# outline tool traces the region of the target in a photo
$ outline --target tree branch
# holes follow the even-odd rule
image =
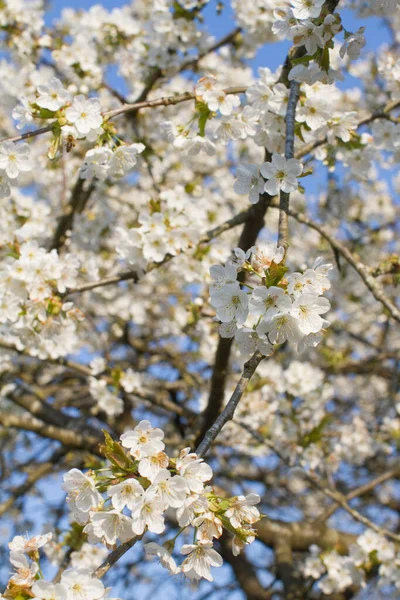
[[[200,457],[204,456],[208,451],[224,426],[228,421],[232,420],[237,406],[250,381],[250,380],[264,356],[257,350],[250,359],[245,363],[242,375],[231,397],[226,406],[215,422],[206,433],[200,444],[196,450],[196,454]]]
[[[285,121],[286,125],[285,152],[285,158],[288,160],[293,158],[294,154],[295,128],[295,117],[297,104],[299,100],[300,90],[300,84],[295,81],[290,81],[290,90]],[[278,245],[283,247],[286,255],[289,244],[288,237],[288,215],[290,194],[281,190],[280,193],[279,218],[278,233]]]
[[[400,311],[390,299],[386,295],[381,286],[372,275],[368,266],[361,262],[359,258],[351,253],[346,247],[323,226],[315,222],[309,218],[293,210],[288,210],[288,215],[294,218],[299,222],[304,224],[317,231],[325,238],[334,249],[342,255],[345,259],[358,273],[367,287],[378,301],[381,302],[395,320],[400,322]],[[271,206],[278,209],[278,206],[274,201]]]

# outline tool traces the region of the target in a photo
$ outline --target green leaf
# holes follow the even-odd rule
[[[199,113],[198,122],[199,134],[201,137],[205,137],[205,130],[206,124],[209,118],[211,118],[214,113],[210,110],[206,104],[202,103],[198,103],[197,105],[197,109]]]
[[[323,431],[326,426],[331,422],[331,418],[329,415],[325,415],[319,424],[315,427],[307,434],[303,436],[299,443],[300,447],[306,448],[312,444],[319,442],[322,438]]]
[[[327,72],[329,71],[330,63],[330,57],[329,50],[328,46],[324,46],[326,47],[323,49],[319,64],[320,64],[321,68]]]
[[[268,269],[264,271],[265,277],[265,283],[266,287],[276,286],[283,278],[288,269],[285,265],[277,264],[273,261]]]
[[[114,467],[121,471],[128,472],[132,472],[136,470],[136,464],[134,460],[128,455],[126,453],[122,446],[119,442],[114,441],[110,434],[107,431],[103,430],[105,438],[105,444],[101,444],[99,449],[102,454],[109,460]]]

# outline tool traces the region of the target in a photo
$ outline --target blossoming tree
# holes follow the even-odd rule
[[[0,598],[23,600],[124,600],[172,597],[265,600],[400,598],[399,393],[400,310],[396,298],[400,272],[397,241],[400,177],[400,11],[397,0],[232,0],[229,6],[205,0],[136,0],[108,10],[99,4],[79,11],[64,7],[59,18],[50,20],[44,0],[5,0],[0,3],[1,32],[0,173],[0,515],[1,525]],[[220,38],[209,35],[210,22],[233,28]],[[281,54],[281,65],[272,72],[267,61],[270,53]],[[379,31],[386,40],[367,52],[366,44]],[[258,70],[251,68],[257,52],[266,62]]]

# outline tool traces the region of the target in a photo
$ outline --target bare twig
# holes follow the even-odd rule
[[[122,544],[115,550],[111,552],[101,566],[97,568],[93,575],[98,578],[102,578],[115,563],[129,550],[139,541],[142,539],[143,535],[141,535],[130,540]]]
[[[377,300],[383,304],[390,314],[396,321],[400,322],[400,311],[395,305],[387,296],[378,282],[371,273],[369,267],[364,264],[357,256],[353,254],[335,237],[322,225],[315,222],[311,219],[293,210],[288,210],[288,215],[294,218],[299,222],[304,224],[317,231],[328,241],[332,248],[342,255],[345,259],[358,273],[368,288]],[[279,208],[275,202],[270,205],[275,208]]]
[[[7,414],[0,412],[0,425],[6,428],[16,428],[20,430],[24,430],[33,432],[41,436],[55,440],[67,447],[78,448],[89,450],[95,454],[103,457],[98,450],[98,446],[101,440],[100,437],[95,437],[91,435],[84,435],[71,430],[44,423],[38,419],[32,417],[29,413],[20,415],[12,414]]]
[[[245,391],[253,375],[264,356],[257,350],[250,359],[245,363],[242,375],[231,397],[226,406],[215,422],[206,433],[204,438],[196,450],[196,454],[201,457],[206,454],[224,426],[229,420],[232,420],[237,406]]]
[[[120,272],[112,276],[106,277],[97,281],[88,283],[66,291],[63,297],[76,293],[80,293],[100,287],[106,286],[124,281],[131,280],[136,284],[139,280],[141,275],[135,270],[126,271]],[[199,246],[208,242],[236,226],[245,222],[249,217],[249,211],[244,211],[209,231],[200,238],[199,242]],[[144,275],[164,265],[174,258],[175,255],[168,254],[162,261],[150,263],[142,275]]]

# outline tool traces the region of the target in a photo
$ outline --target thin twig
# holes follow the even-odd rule
[[[386,537],[396,542],[400,542],[400,535],[394,533],[378,525],[348,505],[347,499],[344,495],[327,487],[314,475],[312,475],[300,467],[302,474],[312,487],[316,488],[328,497],[332,499],[343,508],[356,520],[362,523],[375,531],[381,535]],[[266,439],[246,424],[236,421],[234,422],[245,430],[256,440],[261,444],[267,446],[273,450],[284,463],[291,467],[293,466],[290,462],[275,446],[271,440]]]
[[[315,222],[309,218],[293,210],[288,210],[288,215],[294,218],[299,222],[304,224],[317,231],[328,241],[332,248],[341,254],[345,259],[358,273],[368,288],[377,300],[383,304],[390,314],[396,321],[400,322],[400,311],[384,292],[382,287],[370,272],[370,268],[363,263],[357,256],[353,254],[335,237],[322,225]],[[275,202],[270,205],[275,208],[279,208]]]
[[[196,454],[200,457],[204,456],[208,451],[226,423],[233,419],[236,408],[246,389],[253,375],[264,356],[257,350],[250,359],[245,363],[241,377],[231,397],[226,406],[214,423],[206,433],[202,441],[196,450]]]
[[[167,254],[162,261],[149,263],[145,270],[142,274],[135,270],[123,271],[111,276],[106,277],[96,281],[87,283],[72,289],[68,290],[60,296],[65,297],[76,293],[80,293],[100,287],[106,286],[124,281],[130,280],[136,283],[139,281],[140,277],[154,270],[159,268],[172,260],[174,256],[178,256],[182,253],[175,255]],[[200,238],[198,246],[209,242],[223,233],[244,222],[249,218],[250,211],[243,211],[220,225],[209,231]]]
[[[98,578],[102,578],[115,563],[129,550],[139,541],[142,539],[143,535],[141,535],[122,544],[115,550],[111,552],[101,566],[97,568],[93,575],[93,576]]]

